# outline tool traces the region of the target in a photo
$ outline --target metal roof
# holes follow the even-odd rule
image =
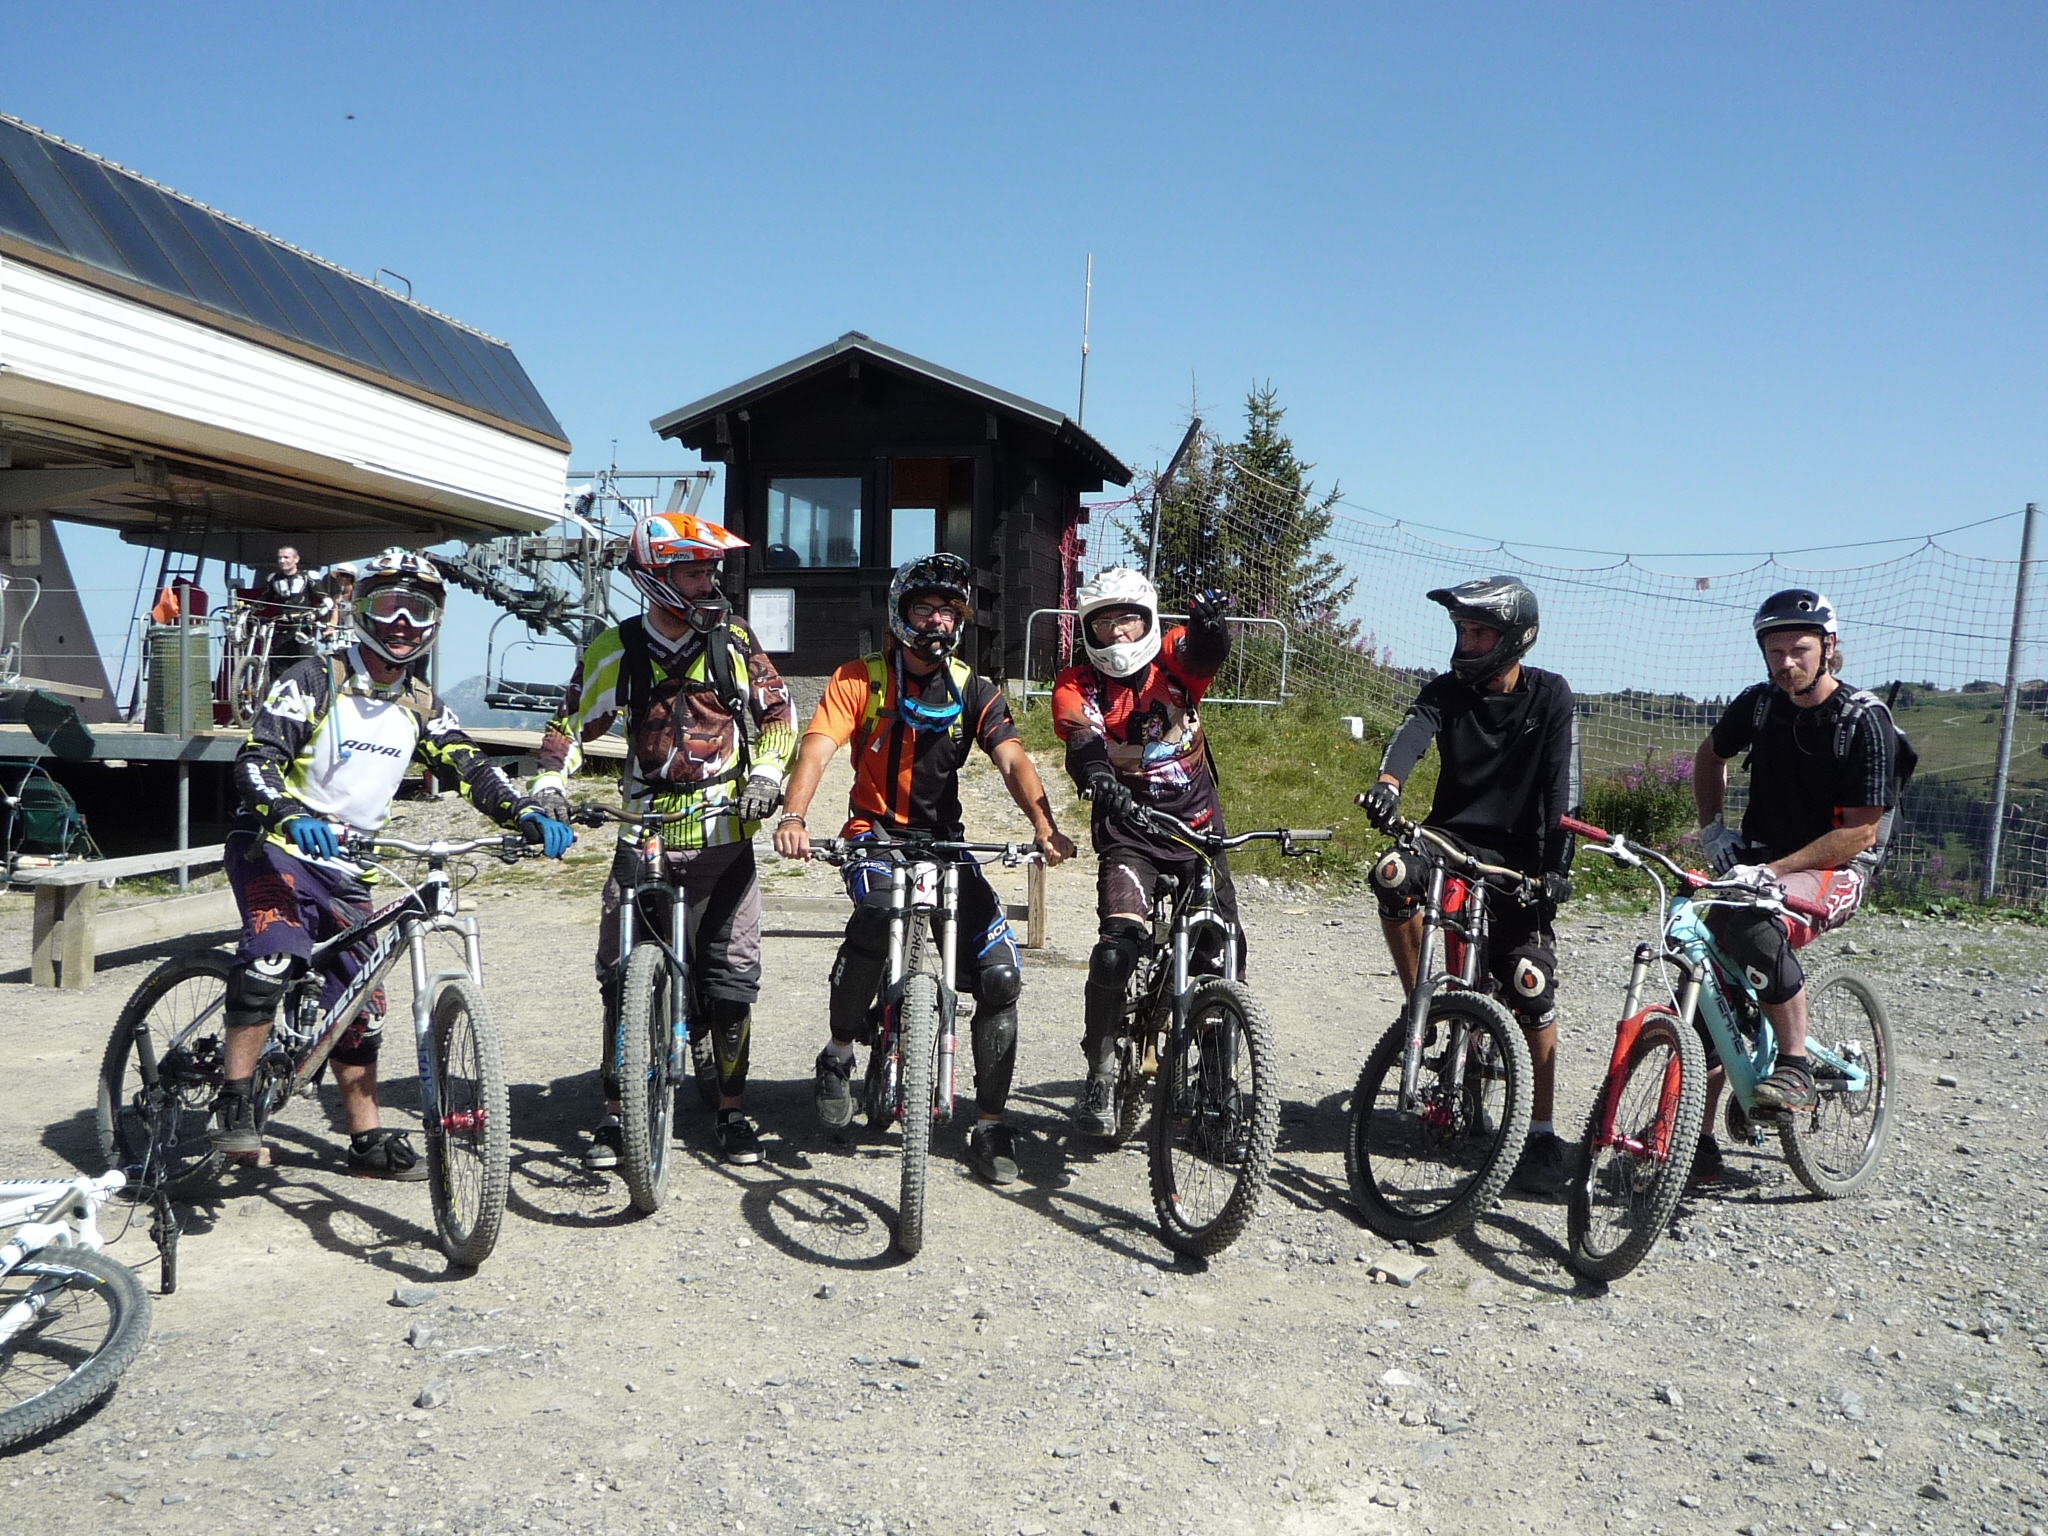
[[[357,373],[567,450],[561,427],[506,344],[13,118],[0,113],[0,251],[257,341]]]
[[[678,437],[689,428],[831,362],[845,353],[859,353],[973,396],[1008,413],[1035,422],[1114,485],[1129,485],[1133,473],[1095,438],[1061,412],[875,341],[859,331],[849,331],[833,342],[655,419],[650,425],[658,436]]]

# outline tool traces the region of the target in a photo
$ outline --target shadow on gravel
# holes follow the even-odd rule
[[[1276,1161],[1269,1172],[1269,1189],[1300,1209],[1309,1212],[1332,1211],[1361,1226],[1351,1204],[1348,1183],[1319,1174],[1293,1163]]]
[[[1308,1154],[1326,1153],[1343,1154],[1348,1118],[1346,1104],[1352,1090],[1343,1087],[1314,1102],[1283,1099],[1280,1108],[1280,1130],[1275,1151]]]
[[[335,1172],[334,1150],[293,1127],[271,1122],[272,1162],[270,1169],[232,1177],[250,1183],[247,1189],[224,1183],[221,1192],[225,1203],[245,1195],[260,1197],[302,1222],[315,1241],[326,1249],[412,1280],[442,1279],[448,1266],[440,1259],[438,1233],[392,1211],[343,1194],[323,1183],[306,1182],[292,1176],[299,1173]],[[431,1267],[401,1257],[401,1250],[424,1248],[434,1255]],[[366,1188],[397,1188],[377,1181],[360,1181]]]
[[[83,1109],[62,1120],[52,1122],[45,1126],[39,1139],[42,1147],[67,1163],[79,1174],[98,1174],[102,1169],[94,1109]],[[19,1177],[44,1176],[21,1173]]]
[[[1475,1262],[1506,1282],[1551,1295],[1595,1296],[1606,1289],[1602,1284],[1582,1280],[1568,1268],[1568,1250],[1546,1231],[1513,1215],[1505,1206],[1483,1215],[1475,1225],[1449,1239]],[[1525,1261],[1538,1254],[1554,1262],[1561,1272],[1552,1272],[1547,1264],[1541,1274]],[[1508,1241],[1493,1241],[1493,1232],[1500,1232]]]
[[[741,1215],[761,1239],[788,1257],[826,1268],[857,1271],[885,1270],[909,1261],[893,1248],[895,1210],[874,1194],[826,1180],[788,1177],[765,1164],[743,1171],[706,1159],[706,1172],[723,1175],[740,1190]]]

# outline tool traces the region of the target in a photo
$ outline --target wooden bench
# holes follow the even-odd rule
[[[232,892],[228,889],[149,902],[99,913],[98,897],[102,882],[222,862],[224,845],[110,859],[86,860],[44,868],[16,870],[10,882],[35,891],[31,974],[34,985],[84,991],[91,986],[97,954],[193,933],[217,931],[240,923]]]

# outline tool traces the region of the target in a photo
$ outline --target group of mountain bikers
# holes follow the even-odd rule
[[[394,549],[361,566],[351,597],[355,642],[332,656],[299,659],[272,684],[233,771],[239,806],[225,861],[244,924],[226,1000],[226,1081],[216,1105],[213,1145],[243,1159],[261,1152],[249,1081],[279,1003],[318,942],[343,930],[370,905],[372,877],[348,841],[379,830],[410,763],[452,774],[475,807],[558,859],[574,842],[567,791],[585,746],[624,716],[626,809],[678,817],[663,835],[670,876],[688,907],[691,964],[716,1079],[716,1145],[729,1163],[760,1162],[760,1134],[742,1106],[763,956],[755,835],[770,818],[777,854],[798,861],[813,853],[808,814],[826,766],[847,745],[854,764],[842,874],[853,908],[830,973],[829,1035],[815,1062],[815,1114],[826,1129],[846,1127],[854,1112],[853,1062],[887,959],[888,841],[962,839],[959,775],[974,746],[988,754],[1048,866],[1074,856],[999,685],[975,673],[958,654],[973,613],[974,571],[955,554],[927,554],[893,572],[883,649],[839,667],[800,737],[788,686],[719,587],[720,565],[746,543],[697,516],[665,512],[637,523],[625,567],[647,608],[590,642],[543,737],[539,771],[524,792],[472,744],[421,675],[446,607],[444,580],[427,557]],[[1731,702],[1694,759],[1701,844],[1721,880],[1787,890],[1828,907],[1825,923],[1754,907],[1716,907],[1716,942],[1745,969],[1781,1041],[1779,1063],[1756,1097],[1767,1110],[1811,1106],[1800,946],[1850,917],[1883,850],[1896,797],[1898,736],[1882,703],[1842,684],[1836,610],[1821,593],[1795,588],[1767,598],[1752,623],[1770,677]],[[1557,1033],[1555,911],[1571,894],[1572,845],[1558,821],[1576,802],[1573,693],[1564,678],[1524,662],[1539,633],[1537,599],[1521,581],[1498,575],[1431,592],[1457,629],[1449,669],[1419,690],[1360,804],[1384,832],[1400,825],[1403,785],[1433,742],[1440,770],[1425,824],[1529,878],[1533,904],[1496,913],[1489,969],[1530,1043],[1535,1089],[1531,1129],[1515,1177],[1524,1189],[1555,1194],[1570,1179],[1570,1151],[1552,1121]],[[1213,590],[1190,598],[1186,624],[1163,630],[1156,589],[1141,571],[1113,567],[1082,585],[1075,602],[1082,660],[1057,676],[1052,713],[1070,779],[1091,805],[1099,929],[1083,991],[1085,1084],[1073,1115],[1084,1134],[1114,1135],[1121,1093],[1116,1039],[1127,983],[1150,942],[1154,892],[1195,857],[1159,817],[1222,835],[1224,810],[1198,707],[1230,651],[1228,599]],[[970,856],[960,853],[957,991],[973,997],[974,1099],[969,1162],[991,1184],[1018,1178],[1015,1137],[1004,1119],[1016,1061],[1022,959],[999,898]],[[385,1006],[378,995],[332,1054],[355,1174],[405,1180],[426,1175],[407,1137],[378,1125],[376,1062]],[[596,959],[604,1106],[583,1156],[591,1169],[615,1167],[622,1152],[617,1058],[622,894],[635,878],[637,848],[623,840],[603,893]],[[1395,847],[1371,867],[1386,941],[1405,990],[1415,985],[1427,872]],[[1740,832],[1722,821],[1728,762],[1743,753],[1752,778]],[[1216,905],[1233,920],[1237,902],[1225,858],[1214,859]],[[1694,1174],[1718,1177],[1719,1147],[1704,1137]],[[1193,968],[1222,970],[1216,939]],[[346,960],[327,984],[338,995],[353,965]]]

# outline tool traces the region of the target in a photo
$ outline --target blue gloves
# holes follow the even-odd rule
[[[337,828],[327,821],[311,816],[300,816],[287,819],[282,828],[302,856],[331,860],[338,859],[342,853]]]
[[[545,856],[551,859],[561,859],[575,841],[575,834],[570,826],[536,809],[529,809],[520,813],[518,820],[520,830],[528,842],[541,844]]]

